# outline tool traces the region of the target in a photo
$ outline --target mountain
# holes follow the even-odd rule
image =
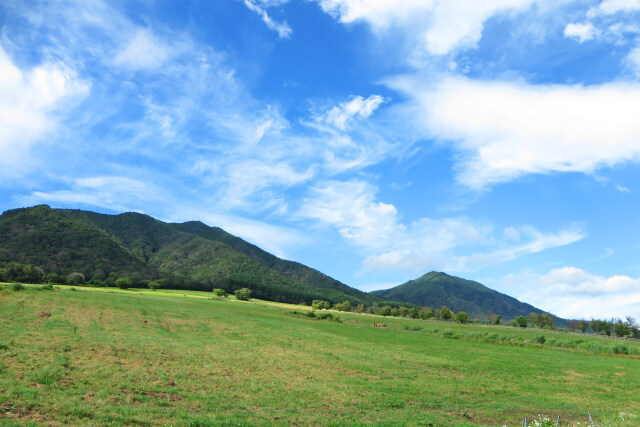
[[[441,272],[430,272],[419,278],[390,289],[370,292],[372,294],[382,298],[411,303],[421,306],[437,308],[447,306],[455,312],[463,311],[473,318],[485,318],[488,312],[502,315],[505,320],[519,316],[526,316],[531,313],[543,313],[543,311],[529,304],[521,302],[514,298],[491,289],[477,282],[451,276]]]
[[[0,217],[0,273],[10,268],[9,263],[18,263],[29,266],[34,275],[54,273],[64,276],[77,272],[97,284],[111,284],[119,277],[131,277],[135,286],[144,286],[145,281],[162,279],[167,287],[208,290],[216,287],[232,291],[240,287],[249,287],[256,298],[287,302],[310,302],[314,299],[323,299],[334,303],[348,300],[353,304],[363,303],[370,305],[380,300],[376,296],[354,289],[311,268],[299,263],[283,260],[217,227],[210,227],[200,222],[166,223],[142,214],[129,212],[118,215],[108,215],[79,210],[52,209],[44,204],[33,207],[6,211]]]

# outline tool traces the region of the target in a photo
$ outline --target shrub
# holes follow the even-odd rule
[[[349,311],[351,310],[351,306],[349,301],[345,301],[342,303],[338,303],[333,306],[333,309],[339,311]]]
[[[546,342],[546,338],[543,336],[537,336],[532,338],[532,342],[535,343],[539,344],[543,344]]]
[[[11,290],[16,291],[20,291],[25,289],[25,288],[22,284],[18,283],[12,283],[11,286]]]
[[[251,297],[251,290],[247,288],[241,288],[234,291],[234,294],[238,300],[247,301],[249,301]]]
[[[469,318],[467,313],[462,311],[458,313],[457,313],[455,317],[457,322],[461,324],[465,324],[468,322]]]
[[[133,282],[132,278],[126,277],[121,277],[123,278],[118,278],[115,282],[115,284],[118,288],[123,289],[127,289],[132,286]]]
[[[66,279],[66,283],[70,285],[79,285],[84,284],[85,280],[85,275],[79,272],[73,272],[68,275]]]
[[[162,283],[161,283],[157,281],[150,281],[147,285],[149,289],[153,290],[151,291],[156,291],[157,289],[162,288]]]
[[[317,310],[319,310],[324,309],[324,305],[325,301],[323,300],[314,300],[313,299],[311,307]]]
[[[307,317],[311,318],[315,318],[316,316],[315,311],[311,310],[312,311],[308,311],[305,315]]]
[[[212,291],[215,296],[225,298],[229,295],[228,294],[224,289],[216,288]]]
[[[617,345],[613,347],[612,352],[614,354],[629,354],[629,349],[627,346],[623,345]]]
[[[384,305],[380,310],[379,314],[383,316],[387,316],[391,315],[391,307],[387,305]]]
[[[518,326],[522,328],[526,328],[528,324],[529,320],[527,317],[523,316],[519,316],[514,319],[516,325],[514,326]]]
[[[449,321],[451,320],[453,316],[453,312],[447,307],[443,305],[440,311],[440,319],[445,321]]]

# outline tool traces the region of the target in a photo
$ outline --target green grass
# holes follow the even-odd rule
[[[624,344],[630,349],[638,348],[638,343],[529,330],[448,324],[440,322],[382,318],[366,315],[334,313],[343,323],[304,316],[300,307],[272,303],[209,299],[212,293],[75,288],[46,291],[28,287],[20,291],[0,289],[0,425],[279,425],[507,425],[520,426],[525,415],[531,420],[539,415],[560,416],[566,426],[586,421],[589,411],[600,426],[631,426],[640,424],[640,358],[630,354],[592,354],[590,349],[549,347],[549,340],[566,341],[581,339],[594,345]],[[392,322],[391,329],[372,328],[373,323]]]

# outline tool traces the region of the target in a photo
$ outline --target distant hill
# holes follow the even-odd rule
[[[230,291],[244,286],[252,288],[254,297],[283,302],[309,302],[313,299],[323,299],[334,303],[348,300],[353,304],[364,303],[369,305],[381,300],[375,296],[350,287],[315,270],[299,263],[283,260],[217,227],[210,227],[200,222],[190,222],[179,224],[165,223],[143,214],[129,212],[118,215],[107,215],[79,210],[52,209],[45,205],[6,211],[0,217],[0,272],[12,262],[31,266],[40,274],[56,273],[65,276],[75,272],[82,273],[87,280],[98,284],[111,283],[118,277],[132,277],[136,286],[144,286],[145,281],[162,279],[168,287],[209,290],[216,287]]]
[[[488,312],[502,315],[503,319],[510,319],[521,315],[526,316],[531,313],[543,313],[543,311],[529,304],[521,302],[514,298],[491,289],[477,282],[451,276],[441,272],[430,272],[417,279],[405,283],[396,287],[386,290],[373,291],[372,294],[382,298],[412,303],[417,305],[438,308],[444,305],[456,312],[462,311],[467,312],[471,318],[485,318]]]

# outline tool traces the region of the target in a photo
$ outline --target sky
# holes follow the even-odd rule
[[[0,9],[0,211],[39,204],[114,214],[135,210],[172,223],[193,220],[220,227],[286,259],[297,260],[360,290],[387,289],[435,270],[473,280],[565,318],[640,316],[640,0],[333,0],[59,1],[1,0]]]

